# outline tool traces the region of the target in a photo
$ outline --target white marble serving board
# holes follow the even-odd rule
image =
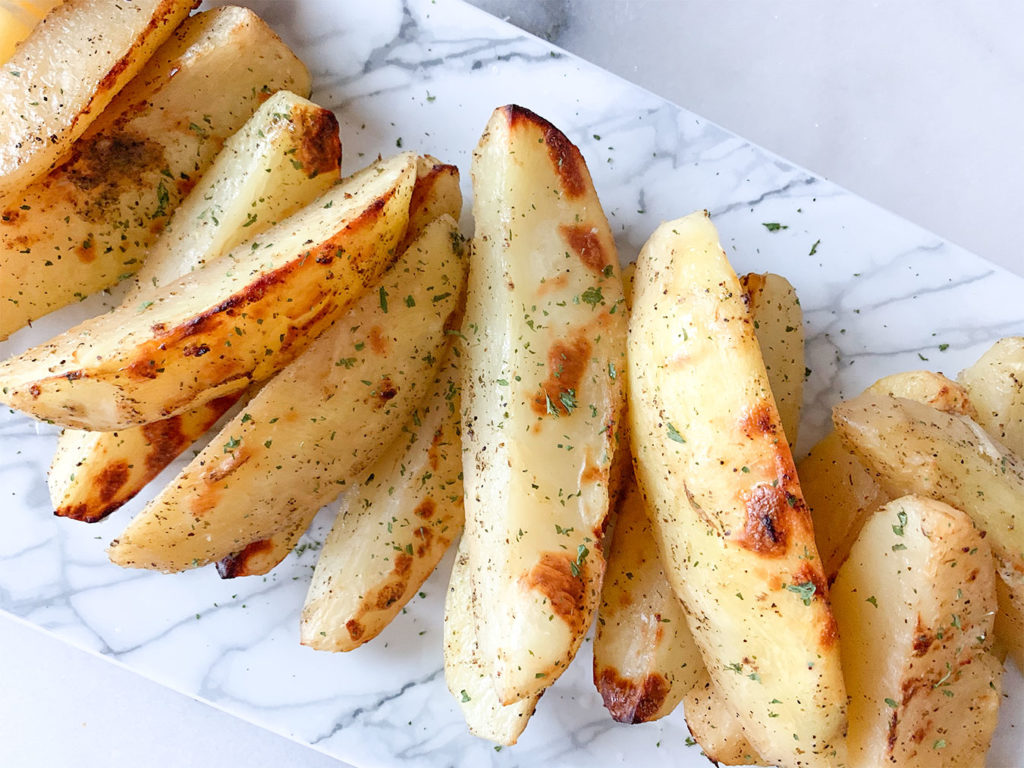
[[[996,337],[1024,333],[1024,281],[667,102],[455,0],[381,0],[362,2],[256,0],[250,3],[309,64],[315,79],[314,99],[334,109],[341,121],[346,172],[399,148],[428,152],[460,166],[468,204],[470,153],[493,107],[514,101],[556,123],[584,152],[625,261],[631,261],[656,224],[700,208],[709,209],[737,271],[775,271],[790,277],[801,297],[807,328],[808,377],[800,453],[825,432],[831,404],[889,372],[924,367],[952,374],[974,361]],[[52,517],[45,481],[57,431],[6,409],[0,415],[0,491],[6,500],[0,520],[0,609],[188,694],[359,766],[602,765],[641,764],[706,765],[697,747],[688,747],[681,711],[658,723],[629,727],[612,723],[591,683],[589,641],[572,667],[545,696],[519,745],[499,751],[469,735],[442,679],[441,616],[450,556],[407,609],[377,640],[351,654],[321,654],[298,645],[298,616],[316,554],[312,547],[291,556],[270,576],[222,582],[211,568],[173,576],[118,569],[106,560],[104,548],[152,493],[137,499],[100,524],[87,525]],[[990,765],[1016,765],[1024,720],[1024,683],[1012,667]],[[0,344],[2,357],[18,351],[113,300],[98,296]],[[307,541],[322,541],[334,507],[320,515]],[[182,459],[152,484],[157,488],[184,464]],[[787,227],[771,233],[765,222]]]

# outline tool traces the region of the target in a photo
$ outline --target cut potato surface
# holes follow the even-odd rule
[[[343,495],[336,521],[322,546],[301,616],[301,642],[320,651],[350,651],[377,636],[416,593],[460,533],[464,523],[461,440],[459,434],[460,407],[458,358],[453,356],[438,377],[432,391],[414,413],[403,432],[383,456],[366,471],[365,479]]]
[[[141,306],[141,294],[169,283],[230,251],[244,240],[257,235],[320,196],[338,180],[341,154],[337,123],[332,113],[284,90],[270,98],[234,137],[229,139],[208,172],[187,197],[149,253],[146,264],[137,276],[136,286],[121,303]],[[112,432],[91,432],[67,429],[60,435],[54,464],[48,477],[55,514],[91,522],[102,518],[128,500],[203,433],[238,399],[227,395],[166,420]],[[293,165],[293,156],[302,156],[312,146],[320,160],[317,170]]]
[[[361,172],[278,225],[176,281],[147,293],[137,305],[123,306],[77,326],[48,343],[0,364],[0,399],[39,418],[67,426],[110,431],[167,418],[217,398],[239,393],[252,381],[264,380],[293,360],[395,261],[397,244],[405,232],[417,158],[408,153],[380,162]]]
[[[996,598],[992,551],[967,515],[940,502],[910,495],[893,501],[876,512],[864,526],[834,584],[832,597],[839,628],[850,706],[850,766],[868,768],[889,764],[927,768],[946,766],[982,766],[997,720],[1002,664],[990,653]]]
[[[967,390],[977,410],[976,421],[995,438],[1019,457],[1024,456],[1024,337],[1008,337],[998,341],[971,367],[962,372],[957,378]]]
[[[784,766],[839,765],[844,761],[845,699],[836,632],[811,525],[739,281],[729,265],[705,211],[660,226],[642,250],[638,261],[629,334],[630,429],[638,482],[646,498],[669,579],[686,606],[690,626],[713,682],[738,717],[748,741],[764,759]]]
[[[198,0],[139,0],[129,3],[112,0],[67,0],[38,24],[0,70],[0,201],[47,172],[65,153],[117,93],[133,77],[186,16],[199,4]]]
[[[816,445],[798,465],[798,474],[814,523],[816,540],[828,578],[832,580],[845,559],[864,522],[870,514],[893,497],[877,481],[874,474],[846,446],[836,432],[832,431]],[[884,377],[870,386],[867,391],[876,394],[907,398],[945,412],[973,416],[974,410],[965,388],[940,374],[927,371],[910,371]]]
[[[554,682],[573,658],[593,618],[604,568],[601,540],[609,504],[609,475],[623,402],[625,313],[616,247],[581,153],[556,127],[524,108],[508,105],[495,111],[475,152],[473,163],[475,235],[463,333],[466,339],[462,426],[467,517],[465,539],[477,605],[487,611],[486,621],[479,617],[479,650],[493,676],[498,698],[503,704],[533,696]]]
[[[461,238],[452,219],[445,215],[428,227],[375,289],[365,294],[337,324],[297,360],[266,385],[157,498],[133,520],[108,551],[113,562],[122,566],[174,571],[196,567],[241,551],[252,543],[298,527],[305,529],[321,506],[355,483],[398,435],[429,388],[452,336],[447,333],[461,306],[466,267]]]
[[[151,246],[175,209],[217,156],[225,139],[235,133],[271,93],[284,88],[308,96],[311,81],[305,67],[264,22],[249,10],[224,6],[187,19],[71,149],[70,153],[57,168],[0,204],[0,338],[50,312],[127,279],[141,267]],[[296,158],[314,172],[328,168],[330,143],[322,155],[315,144]],[[205,216],[217,218],[217,211],[210,207]]]
[[[421,235],[425,227],[441,216],[447,214],[457,221],[461,212],[462,201],[458,169],[454,166],[443,163],[433,156],[425,155],[417,159],[417,179],[411,197],[408,226],[399,250],[403,251]],[[228,556],[217,564],[218,571],[223,578],[234,578],[244,576],[265,574],[277,565],[295,548],[311,521],[303,517],[283,531],[278,532],[264,540],[252,542],[240,551]]]

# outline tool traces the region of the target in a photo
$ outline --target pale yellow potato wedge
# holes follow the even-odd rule
[[[791,447],[796,445],[798,433],[805,375],[804,352],[804,334],[802,310],[794,288],[785,277],[771,273],[749,273],[739,277],[754,324],[755,335],[764,360],[769,380],[778,408],[783,429]]]
[[[833,430],[821,440],[798,465],[798,474],[814,523],[815,537],[828,579],[832,580],[842,564],[867,517],[879,507],[893,498],[876,480],[873,474],[845,445]],[[884,377],[869,387],[867,392],[911,399],[945,412],[973,416],[975,412],[965,388],[940,374],[927,371],[909,371]]]
[[[991,548],[967,515],[943,503],[922,497],[908,496],[894,500],[874,513],[865,523],[832,588],[832,600],[840,632],[843,663],[850,698],[849,763],[850,768],[873,768],[884,765],[927,768],[982,766],[997,722],[1002,665],[991,652],[993,617],[996,608],[995,579]]]
[[[270,94],[284,88],[307,97],[311,80],[305,67],[264,22],[249,10],[225,6],[187,19],[78,141],[60,166],[0,204],[0,338],[52,311],[112,285],[136,272],[174,210],[216,157],[225,139],[235,133]],[[308,165],[311,173],[324,168],[316,146],[296,160]]]
[[[1024,662],[1020,655],[1023,627],[1018,624],[1024,602],[1024,463],[994,440],[969,417],[944,413],[910,400],[867,393],[833,408],[833,419],[837,432],[849,448],[875,473],[881,485],[893,496],[910,493],[935,498],[967,513],[984,533],[996,557],[997,571],[1007,588],[999,593],[1002,600],[1010,602],[999,607],[1002,617],[996,638],[1013,653],[1018,666]]]
[[[198,4],[198,0],[139,0],[129,3],[112,0],[68,0],[48,14],[21,43],[0,72],[0,201],[10,196],[51,169],[125,85]]]
[[[760,756],[781,766],[841,765],[845,758],[845,698],[836,632],[810,520],[801,493],[742,290],[705,211],[660,226],[642,250],[638,263],[629,333],[629,416],[638,483],[646,498],[670,582],[686,606],[690,626],[712,680],[741,724],[745,735]]]
[[[729,710],[721,693],[712,681],[703,665],[697,683],[682,697],[683,710],[688,730],[710,761],[722,765],[764,765],[763,761],[746,738],[739,718]]]
[[[638,509],[621,509],[609,553],[594,647],[594,680],[611,714],[619,722],[641,722],[663,717],[685,699],[688,726],[706,754],[721,763],[746,764],[760,761],[743,734],[739,721],[710,679],[685,620],[685,614],[665,575],[660,555],[640,499]],[[782,426],[792,448],[798,430],[804,369],[802,313],[793,287],[779,275],[748,274],[740,277],[773,393],[780,408]],[[630,306],[635,266],[631,264],[623,273],[626,301]],[[650,629],[651,616],[668,625]],[[683,664],[684,674],[675,674]]]
[[[41,21],[52,8],[59,4],[63,0],[6,0],[0,7],[0,62],[6,63],[13,54],[18,44],[27,38],[36,25]]]
[[[366,478],[343,495],[335,523],[321,549],[302,612],[300,631],[301,643],[321,651],[350,651],[377,636],[414,596],[462,530],[464,521],[461,441],[459,433],[460,407],[458,358],[453,355],[436,379],[431,393],[414,412],[404,431],[386,452],[366,473]]]
[[[454,221],[445,215],[427,227],[378,286],[363,296],[329,333],[324,334],[301,357],[270,381],[180,474],[129,525],[108,550],[112,561],[119,565],[175,572],[218,560],[277,533],[308,525],[319,509],[360,478],[401,432],[418,403],[424,398],[444,356],[461,305],[466,267],[462,241]]]
[[[458,170],[455,166],[444,164],[433,156],[425,155],[417,159],[417,177],[410,202],[409,223],[400,250],[404,251],[412,241],[419,237],[425,227],[445,213],[457,221],[460,215],[462,203]],[[266,539],[252,542],[242,549],[218,562],[217,569],[223,579],[265,574],[282,561],[295,547],[311,521],[302,518],[285,530],[276,533]]]
[[[972,401],[977,409],[976,421],[995,438],[1019,457],[1024,456],[1024,337],[1007,337],[998,341],[972,366],[959,374],[958,380],[967,390]]]
[[[171,417],[214,399],[241,392],[250,382],[264,380],[293,360],[395,261],[397,243],[405,232],[416,164],[415,155],[406,153],[378,163],[346,181],[278,225],[176,281],[147,292],[138,305],[123,306],[83,324],[0,365],[0,400],[36,416],[65,426],[112,431]]]
[[[705,666],[690,632],[682,605],[665,576],[642,496],[631,476],[616,508],[617,513],[602,590],[594,642],[594,681],[606,707],[617,722],[640,723],[656,720],[672,712],[688,690],[695,685]]]
[[[472,585],[470,560],[464,537],[457,550],[446,598],[444,624],[444,645],[445,677],[448,688],[458,703],[471,733],[477,736],[504,746],[514,745],[531,718],[543,691],[505,705],[499,701],[493,682],[493,669],[480,650],[478,641],[479,629],[475,618],[481,611]]]
[[[266,101],[236,135],[230,138],[209,170],[183,202],[156,243],[123,304],[141,306],[145,290],[163,286],[221,256],[300,209],[327,191],[339,178],[341,151],[337,122],[332,113],[288,91],[279,92]],[[226,396],[165,420],[109,433],[66,429],[58,440],[56,456],[48,478],[55,514],[91,522],[101,519],[135,495],[171,461],[215,423],[238,397]],[[291,162],[297,157],[316,156],[316,172]]]
[[[486,621],[479,621],[479,648],[493,675],[497,697],[503,704],[532,696],[553,683],[572,660],[593,618],[605,565],[600,543],[609,506],[609,476],[623,402],[625,312],[615,244],[581,153],[556,127],[522,107],[508,106],[495,110],[476,149],[473,162],[475,236],[463,334],[466,338],[462,427],[466,497],[466,544],[477,605],[486,606]]]

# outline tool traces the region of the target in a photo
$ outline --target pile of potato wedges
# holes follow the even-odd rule
[[[88,524],[112,514],[199,440],[194,457],[108,545],[115,565],[172,572],[213,564],[225,579],[265,574],[290,554],[324,504],[338,511],[315,568],[301,619],[301,642],[323,651],[350,651],[380,634],[455,544],[457,548],[444,615],[445,679],[472,732],[504,746],[516,743],[543,695],[571,663],[594,625],[594,682],[614,720],[639,724],[667,716],[681,704],[691,734],[715,763],[787,766],[981,766],[996,724],[1004,659],[1024,668],[1024,338],[1004,338],[955,381],[925,370],[890,375],[832,411],[835,429],[798,462],[793,455],[805,376],[802,314],[795,290],[779,275],[734,273],[706,210],[661,225],[625,271],[581,151],[558,128],[523,106],[496,108],[472,157],[474,238],[461,235],[459,169],[428,155],[403,152],[341,179],[342,141],[334,114],[310,101],[311,77],[297,55],[252,11],[232,6],[196,13],[194,0],[65,0],[34,25],[7,26],[0,96],[0,339],[90,294],[124,283],[120,305],[0,363],[0,402],[62,427],[48,479],[54,513]]]

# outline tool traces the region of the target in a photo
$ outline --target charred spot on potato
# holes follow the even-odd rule
[[[424,520],[429,520],[435,513],[436,509],[436,505],[433,499],[427,498],[418,504],[414,511],[414,514]]]
[[[587,614],[584,609],[585,587],[585,570],[588,566],[587,562],[578,567],[573,559],[567,552],[544,552],[537,563],[523,578],[523,586],[527,589],[538,591],[546,597],[555,615],[562,619],[573,632],[580,631]],[[579,575],[574,575],[574,567],[578,570]]]
[[[105,132],[75,143],[71,156],[62,168],[67,181],[77,189],[90,194],[82,198],[78,213],[84,220],[99,224],[106,223],[118,210],[121,196],[137,187],[139,176],[149,170],[163,168],[167,165],[163,149],[158,142],[125,132]]]
[[[575,224],[567,225],[562,223],[559,227],[559,232],[568,244],[572,251],[588,269],[597,274],[602,275],[606,267],[612,263],[612,257],[605,247],[596,227],[588,225]]]
[[[661,674],[655,673],[648,674],[641,683],[620,676],[615,668],[608,667],[601,672],[596,682],[605,706],[615,721],[627,724],[634,724],[646,722],[654,716],[664,703],[669,691],[668,681]]]
[[[790,509],[784,488],[760,483],[745,498],[746,520],[742,536],[738,538],[739,543],[751,550],[760,554],[779,557],[785,553],[790,531]]]
[[[108,464],[99,474],[96,482],[98,498],[104,503],[108,502],[115,497],[118,492],[128,480],[130,473],[130,467],[126,459]]]
[[[741,421],[741,428],[744,434],[751,439],[762,436],[773,436],[780,431],[777,412],[772,403],[768,401],[759,401],[748,413],[744,415]]]
[[[912,646],[915,656],[922,656],[927,653],[935,639],[933,635],[928,632],[920,615],[918,615],[914,638]]]
[[[296,154],[296,160],[310,177],[338,170],[342,153],[338,121],[331,111],[323,109],[310,110],[295,106],[292,111],[292,121],[297,124],[300,135],[305,137],[301,143]]]
[[[398,388],[390,378],[383,378],[374,393],[381,405],[385,404],[394,398],[398,393]]]
[[[432,530],[426,526],[421,526],[414,531],[414,536],[418,541],[415,550],[417,556],[422,557],[426,554],[430,547],[434,534]]]
[[[382,330],[380,326],[373,326],[370,330],[368,338],[369,344],[374,353],[382,356],[388,354],[389,344],[388,339]]]
[[[228,579],[252,575],[256,575],[257,571],[253,566],[254,561],[273,550],[274,546],[272,539],[262,539],[250,543],[238,552],[223,558],[216,565],[217,572],[222,579]]]
[[[395,581],[386,583],[379,588],[375,600],[375,607],[379,610],[384,610],[388,608],[401,598],[404,593],[406,586],[406,582],[404,581]]]
[[[346,623],[345,627],[349,634],[350,638],[354,641],[358,641],[363,636],[365,629],[361,623],[354,619],[350,619]]]
[[[533,399],[532,408],[539,415],[550,414],[558,416],[568,416],[575,407],[574,396],[579,386],[591,357],[592,351],[591,343],[581,331],[566,340],[560,340],[553,343],[548,352],[548,377],[540,386],[541,391]]]

